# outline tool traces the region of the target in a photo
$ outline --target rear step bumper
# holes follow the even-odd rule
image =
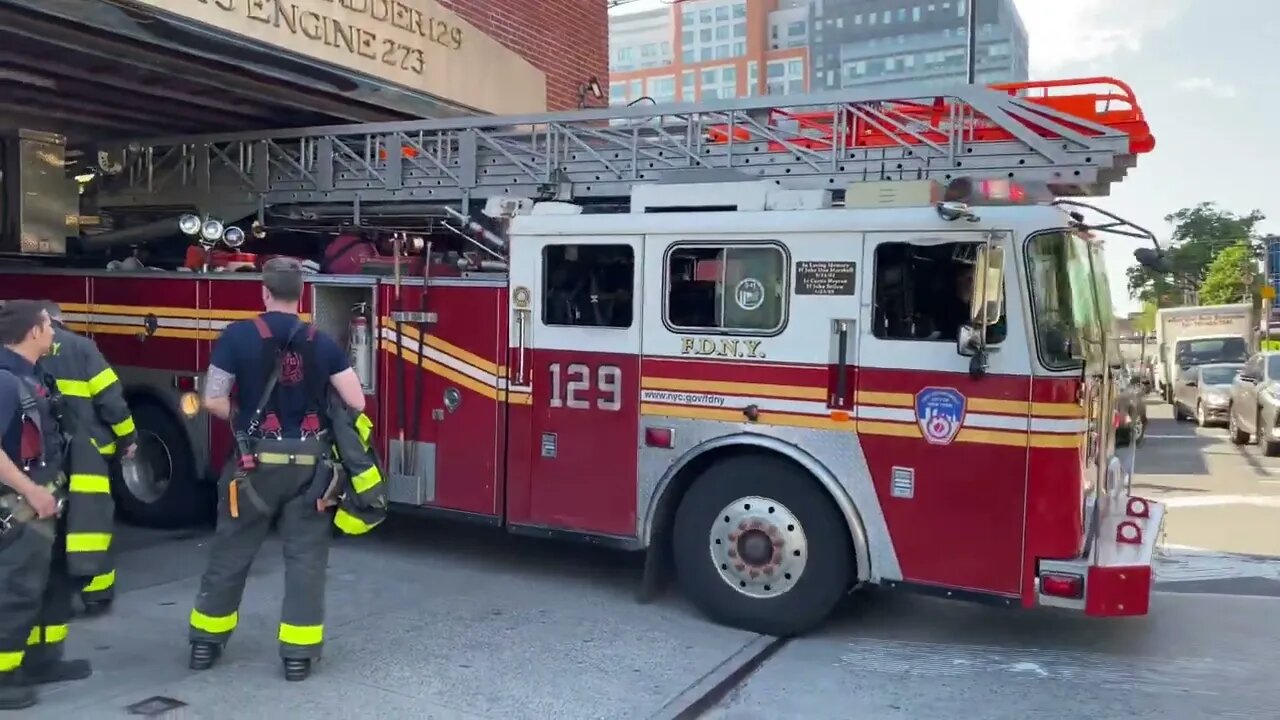
[[[1155,576],[1156,547],[1162,534],[1166,512],[1163,504],[1138,497],[1122,496],[1104,501],[1098,518],[1099,534],[1091,557],[1074,560],[1040,560],[1036,586],[1037,605],[1080,610],[1091,617],[1143,616],[1148,613]]]

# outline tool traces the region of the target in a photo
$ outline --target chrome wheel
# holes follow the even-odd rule
[[[173,467],[173,458],[167,445],[155,433],[139,430],[136,453],[132,460],[121,460],[121,475],[128,492],[141,502],[149,504],[157,502],[165,494],[172,479]]]
[[[1206,420],[1203,405],[1204,404],[1198,401],[1196,406],[1195,415],[1197,425],[1204,427]]]
[[[773,500],[756,496],[739,498],[723,508],[710,529],[710,553],[723,581],[739,592],[753,598],[768,598],[782,595],[796,585],[804,571],[808,555],[807,538],[798,518],[785,506]]]

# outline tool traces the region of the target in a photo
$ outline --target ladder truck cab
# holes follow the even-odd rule
[[[1079,199],[1105,194],[1155,143],[1129,88],[1111,78],[955,89],[924,98],[853,97],[846,93],[516,117],[492,117],[137,141],[115,149],[122,170],[86,192],[104,228],[77,241],[114,269],[21,268],[3,282],[4,297],[52,296],[113,361],[137,405],[149,478],[117,481],[133,520],[177,525],[207,510],[208,495],[191,482],[220,465],[231,447],[227,431],[200,413],[196,395],[212,341],[225,325],[261,310],[255,268],[272,253],[318,261],[304,298],[304,316],[352,346],[394,503],[423,513],[479,519],[518,533],[579,538],[647,553],[646,588],[670,574],[707,616],[737,627],[784,636],[814,628],[851,591],[871,583],[1019,607],[1054,606],[1101,617],[1146,614],[1164,507],[1130,494],[1131,459],[1117,457],[1112,421],[1118,353],[1102,246],[1108,233],[1155,239],[1147,232]],[[196,258],[182,258],[184,232],[201,242]],[[1158,268],[1163,254],[1145,246],[1134,256]]]

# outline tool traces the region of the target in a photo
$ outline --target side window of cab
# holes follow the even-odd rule
[[[966,242],[919,244],[904,242],[890,242],[879,245],[875,251],[874,313],[872,330],[875,337],[891,340],[935,341],[955,343],[960,326],[970,323],[970,304],[978,243]],[[1007,335],[1007,317],[1003,316],[987,330],[987,345],[998,345]]]

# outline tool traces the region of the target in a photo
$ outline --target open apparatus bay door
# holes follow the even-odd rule
[[[1098,615],[1145,614],[1162,508],[1128,495],[1128,469],[1115,456],[1110,417],[1114,353],[1100,234],[1151,235],[1073,198],[1104,195],[1155,143],[1130,92],[1118,80],[1095,79],[997,88],[966,87],[928,98],[850,97],[847,93],[531,116],[429,121],[133,142],[120,146],[121,173],[101,178],[86,193],[117,228],[80,240],[90,253],[176,235],[180,217],[208,251],[190,274],[52,269],[5,283],[10,297],[57,292],[139,388],[190,387],[207,361],[207,339],[260,302],[250,269],[273,253],[320,259],[304,302],[310,318],[367,361],[366,384],[396,503],[504,524],[510,531],[578,535],[650,553],[649,578],[672,562],[684,591],[714,619],[782,635],[817,625],[851,587],[877,582],[1021,606],[1059,605]],[[222,459],[227,443],[197,415],[176,423],[210,463]],[[1164,262],[1157,248],[1134,253],[1152,267]]]

